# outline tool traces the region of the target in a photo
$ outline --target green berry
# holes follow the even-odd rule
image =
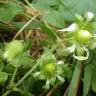
[[[43,72],[45,76],[51,78],[49,77],[54,77],[57,71],[57,67],[56,64],[52,63],[48,63],[50,64],[45,64],[43,67]]]
[[[76,35],[76,40],[80,43],[86,43],[92,39],[92,35],[89,31],[85,30],[81,30],[77,32]]]
[[[4,59],[5,57],[8,61],[12,60],[17,56],[23,52],[24,46],[21,41],[17,40],[14,40],[8,44],[5,49],[4,55]]]

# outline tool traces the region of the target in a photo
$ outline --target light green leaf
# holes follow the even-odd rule
[[[34,63],[34,61],[31,57],[22,55],[19,56],[10,62],[11,65],[15,67],[20,67],[21,66],[27,68],[28,67],[32,67]]]
[[[0,19],[3,20],[8,21],[12,20],[15,15],[21,12],[22,12],[23,9],[22,8],[20,5],[11,1],[11,2],[3,4],[0,4]]]
[[[42,13],[42,15],[46,14],[47,15],[46,13],[51,12],[49,11],[53,10],[57,11],[58,15],[61,15],[59,17],[60,19],[66,21],[64,20],[71,21],[72,21],[76,19],[75,14],[79,14],[82,15],[87,14],[85,13],[89,11],[95,13],[96,15],[95,9],[96,11],[96,5],[95,7],[96,1],[94,0],[95,1],[85,0],[36,0],[38,1],[31,4]],[[54,20],[57,20],[55,18],[55,14],[54,16]],[[51,16],[47,17],[51,19]],[[48,19],[46,19],[47,21],[48,23]],[[59,27],[62,27],[62,23],[61,26]],[[63,16],[64,19],[62,19]],[[57,22],[59,23],[58,20]]]
[[[61,16],[63,15],[59,13],[61,12],[56,11],[52,11],[52,8],[49,12],[43,15],[43,19],[45,20],[50,24],[59,28],[64,28],[65,24],[65,21],[63,16]]]
[[[63,15],[58,11],[56,11],[60,8],[59,7],[57,0],[49,0],[51,1],[47,0],[46,1],[44,0],[40,0],[39,2],[39,0],[35,3],[32,3],[33,6],[38,10],[39,10],[42,16],[42,18],[50,24],[58,28],[64,28],[65,24],[65,21]]]
[[[60,13],[61,11],[64,17],[67,21],[71,21],[75,20],[75,14],[80,14],[81,15],[86,14],[87,10],[88,11],[95,13],[96,13],[95,11],[96,9],[96,5],[95,7],[96,1],[95,0],[92,2],[89,0],[56,0],[61,4],[60,9]]]

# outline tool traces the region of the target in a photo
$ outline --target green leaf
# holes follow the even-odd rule
[[[13,73],[15,69],[15,67],[10,64],[7,64],[4,68],[4,72],[8,73],[9,74],[13,74]]]
[[[38,9],[36,10],[39,10],[41,12],[42,16],[42,18],[50,24],[58,28],[64,28],[65,24],[65,21],[63,15],[58,11],[59,7],[57,0],[49,0],[51,1],[47,0],[46,1],[44,0],[40,0],[39,2],[39,0],[36,2],[31,4],[36,8]]]
[[[92,76],[92,66],[94,65],[90,64],[88,65],[86,65],[84,69],[84,79],[83,84],[84,82],[83,92],[83,96],[87,96],[90,88]]]
[[[80,80],[82,69],[82,64],[79,62],[78,62],[75,67],[75,71],[74,71],[73,75],[70,86],[69,87],[68,95],[66,96],[77,96],[78,87]]]
[[[65,24],[65,22],[64,18],[60,12],[56,11],[55,11],[51,9],[49,12],[43,15],[43,19],[45,20],[50,24],[58,28],[64,28]]]
[[[8,2],[10,3],[0,4],[0,19],[3,20],[8,21],[12,20],[14,16],[21,12],[22,12],[23,9],[22,8],[20,5],[11,1]]]
[[[82,15],[86,13],[88,11],[92,11],[90,12],[96,13],[95,11],[96,9],[96,5],[95,7],[96,1],[95,0],[92,2],[89,0],[57,0],[61,6],[60,7],[60,13],[61,11],[64,17],[67,21],[72,21],[76,19],[75,16],[75,14],[79,14]]]
[[[2,84],[6,82],[8,78],[8,74],[4,72],[0,72],[0,84]]]
[[[47,18],[47,14],[46,13],[48,13],[48,12],[50,13],[52,9],[52,11],[56,10],[59,16],[59,20],[63,20],[66,21],[64,20],[71,21],[72,21],[76,19],[75,14],[79,14],[82,15],[86,13],[88,11],[92,11],[90,12],[96,13],[95,11],[96,9],[96,5],[95,7],[96,1],[94,0],[93,2],[89,0],[49,0],[51,1],[47,0],[46,1],[44,0],[37,0],[37,2],[31,4],[36,8],[37,8],[44,16],[46,14],[46,19]],[[52,16],[55,18],[53,19],[53,18],[51,19],[51,16],[53,15],[48,16],[48,18],[49,18],[53,21],[54,20],[56,21],[57,20],[55,17],[57,15]],[[48,23],[48,19],[47,19],[46,20]],[[59,26],[62,27],[62,24]],[[57,21],[59,24],[60,22]],[[64,19],[61,18],[63,17]]]
[[[32,2],[32,6],[33,6],[39,10],[40,12],[44,12],[47,11],[47,12],[52,9],[51,7],[55,5],[59,5],[58,4],[57,0],[49,0],[51,1],[47,0],[46,1],[44,0],[40,0],[39,2],[39,0],[36,2]]]
[[[47,0],[46,1],[44,0],[40,0],[39,2],[39,0],[35,3],[41,4],[45,4],[51,6],[49,5],[53,5],[57,4],[57,0],[49,0],[51,1]]]
[[[21,66],[25,68],[29,67],[29,68],[33,66],[34,62],[34,61],[31,57],[22,55],[19,56],[10,62],[11,65],[15,67],[20,67]]]
[[[45,33],[50,37],[53,39],[56,39],[57,38],[56,35],[55,31],[54,31],[46,25],[45,24],[41,22],[40,25],[40,26]]]

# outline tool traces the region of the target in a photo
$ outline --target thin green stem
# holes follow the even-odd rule
[[[7,96],[9,93],[10,95],[10,92],[12,91],[8,90],[1,96]]]
[[[28,0],[24,0],[28,6],[32,8],[31,4],[30,3]]]
[[[39,16],[39,14],[37,14],[29,20],[17,33],[13,38],[14,39],[26,28],[29,24]]]
[[[13,74],[10,85],[13,85],[14,81],[18,68],[19,67],[16,67]]]
[[[29,4],[31,3],[27,0],[24,0],[28,6],[34,10],[35,11],[37,10],[31,5],[33,4]]]
[[[36,70],[36,68],[39,64],[39,62],[29,70],[21,79],[22,80],[19,80],[15,86],[15,88],[19,86],[28,76],[32,73],[32,70],[33,72],[35,68]]]

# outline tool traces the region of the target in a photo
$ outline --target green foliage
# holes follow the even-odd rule
[[[40,13],[43,14],[44,20],[47,20],[47,22],[56,26],[56,27],[63,28],[64,24],[65,26],[64,22],[65,20],[70,21],[72,21],[76,19],[75,16],[75,14],[82,14],[82,15],[86,13],[87,11],[91,11],[91,12],[95,13],[96,8],[95,5],[96,1],[91,2],[90,0],[79,0],[81,1],[77,0],[68,0],[70,1],[66,0],[53,0],[49,1],[47,0],[45,3],[45,0],[40,0],[42,1],[37,0],[37,2],[31,4],[42,12]],[[51,18],[53,18],[53,14],[56,13],[57,10],[57,15],[54,15],[54,19]],[[58,18],[57,16],[58,14]],[[58,25],[59,24],[61,25]]]
[[[63,92],[63,96],[76,96],[80,94],[82,96],[86,96],[90,94],[90,90],[96,93],[96,32],[95,34],[96,28],[96,16],[95,18],[96,12],[96,1],[84,0],[4,0],[6,1],[1,0],[0,3],[0,60],[0,96],[42,96],[61,96]],[[81,81],[83,89],[78,90],[81,86],[80,87]]]
[[[2,20],[9,21],[13,19],[13,17],[14,17],[19,13],[23,11],[23,9],[18,3],[20,2],[16,3],[13,1],[14,2],[8,1],[8,3],[0,4],[0,19]]]

